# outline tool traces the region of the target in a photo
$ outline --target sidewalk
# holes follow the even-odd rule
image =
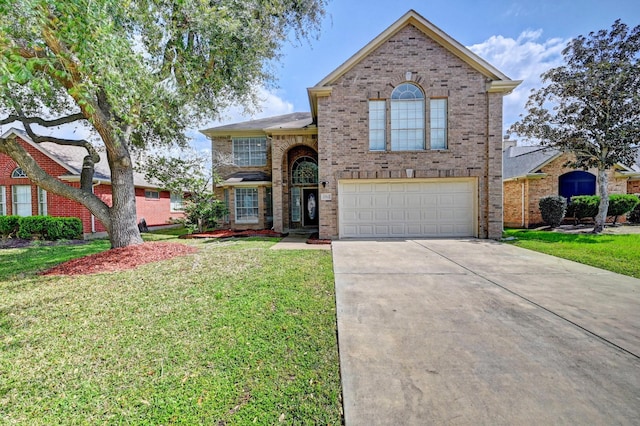
[[[276,244],[271,247],[272,250],[331,250],[331,244],[307,244],[308,235],[289,235]]]

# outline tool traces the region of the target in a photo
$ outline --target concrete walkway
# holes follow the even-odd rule
[[[551,424],[640,424],[640,280],[635,279],[504,244],[479,240],[347,241],[333,241],[340,356],[346,425],[419,425],[442,424],[506,425]]]

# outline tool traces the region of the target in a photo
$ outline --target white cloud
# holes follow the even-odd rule
[[[524,113],[524,107],[531,90],[542,86],[540,75],[546,71],[563,63],[561,52],[566,46],[569,40],[554,38],[546,40],[541,40],[543,34],[542,30],[528,30],[521,33],[517,39],[500,36],[493,36],[481,43],[469,47],[468,48],[499,69],[514,80],[523,80],[522,84],[512,93],[504,98],[504,126],[505,130],[518,119],[520,114]]]
[[[294,107],[292,103],[280,97],[277,93],[271,92],[264,88],[258,88],[258,99],[261,101],[257,107],[257,112],[252,115],[246,115],[243,107],[233,107],[224,112],[219,120],[214,120],[204,124],[197,129],[189,129],[186,133],[192,140],[191,145],[195,150],[200,151],[211,150],[210,141],[203,135],[198,130],[229,124],[251,120],[286,114],[294,112]]]

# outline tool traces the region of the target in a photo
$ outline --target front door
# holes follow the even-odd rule
[[[319,205],[318,198],[318,188],[304,188],[303,191],[303,226],[318,226],[318,209]]]

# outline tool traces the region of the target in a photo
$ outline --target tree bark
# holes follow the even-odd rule
[[[598,189],[600,197],[600,201],[598,213],[595,219],[595,223],[593,233],[599,233],[603,232],[605,226],[609,204],[608,183],[607,170],[603,168],[598,168]]]

